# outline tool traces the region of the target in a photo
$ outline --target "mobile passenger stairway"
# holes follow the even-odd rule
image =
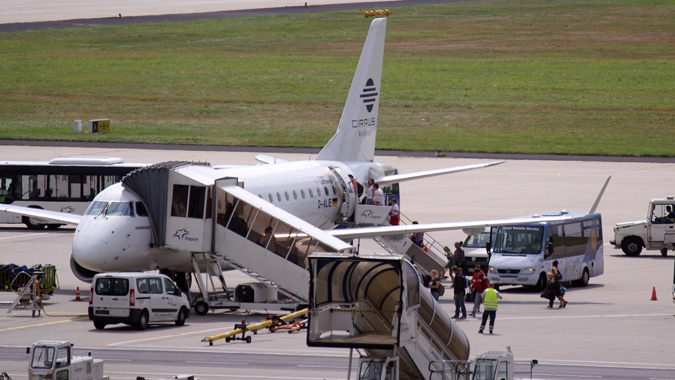
[[[464,332],[456,326],[448,314],[433,298],[428,290],[421,285],[418,273],[408,261],[400,257],[331,255],[327,254],[315,254],[309,257],[311,280],[307,346],[350,348],[350,373],[355,349],[361,352],[358,367],[359,380],[402,379],[457,379],[468,371],[469,343]]]

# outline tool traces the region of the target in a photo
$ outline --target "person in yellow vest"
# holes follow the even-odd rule
[[[498,300],[502,298],[501,294],[496,290],[494,288],[494,283],[490,282],[487,289],[483,292],[482,296],[484,308],[481,325],[479,331],[482,335],[489,315],[490,319],[490,334],[493,334],[494,324],[496,318],[496,314],[498,306]]]

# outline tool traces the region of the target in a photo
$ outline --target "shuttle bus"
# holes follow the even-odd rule
[[[0,161],[0,203],[71,213],[83,214],[93,197],[108,186],[121,180],[124,175],[147,164],[137,164],[125,163],[121,158],[113,157],[61,157],[48,161]],[[62,224],[49,224],[44,221],[11,213],[0,212],[0,223],[9,224],[24,224],[30,229],[57,228]]]
[[[497,227],[493,227],[488,275],[489,280],[496,285],[520,285],[531,286],[541,289],[546,286],[546,273],[551,271],[553,261],[558,260],[558,268],[563,277],[562,282],[572,282],[576,285],[584,287],[588,284],[590,277],[601,275],[604,271],[602,231],[601,215],[597,213],[589,215],[582,213],[569,213],[565,211],[555,214],[548,214],[542,216],[569,216],[570,218],[563,221],[549,222],[536,222],[537,216],[532,216],[532,223]]]

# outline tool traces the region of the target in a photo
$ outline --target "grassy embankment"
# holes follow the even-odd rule
[[[612,155],[675,156],[675,4],[669,0],[528,0],[518,1],[492,0],[482,2],[396,8],[388,23],[377,148],[388,149]],[[310,15],[284,16],[36,31],[0,34],[0,139],[31,139],[265,146],[322,146],[335,130],[368,27],[361,10]],[[111,118],[113,133],[104,135],[72,134],[73,119]]]

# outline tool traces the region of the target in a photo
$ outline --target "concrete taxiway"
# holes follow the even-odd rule
[[[549,310],[538,294],[518,287],[504,287],[494,336],[477,334],[480,320],[471,318],[456,323],[469,335],[472,356],[488,350],[503,350],[509,345],[519,360],[538,359],[542,365],[534,377],[542,379],[559,379],[562,367],[585,373],[613,374],[630,373],[629,378],[658,378],[675,379],[675,365],[672,361],[675,337],[675,306],[672,301],[673,271],[673,252],[663,259],[658,251],[648,251],[632,259],[608,245],[615,222],[645,218],[648,199],[675,193],[675,181],[671,177],[675,163],[652,163],[534,160],[508,160],[505,164],[485,169],[404,183],[401,187],[401,210],[407,217],[425,222],[475,220],[517,216],[556,210],[589,210],[607,176],[613,176],[598,210],[602,212],[605,247],[605,274],[591,279],[588,288],[568,287],[568,308]],[[89,285],[74,278],[68,266],[73,229],[68,227],[53,231],[29,231],[22,226],[0,226],[1,261],[28,265],[50,263],[56,265],[61,288],[45,305],[48,316],[30,318],[30,312],[0,313],[0,372],[6,371],[15,379],[26,379],[27,358],[19,349],[41,339],[65,339],[108,359],[105,371],[114,379],[133,379],[137,374],[155,378],[181,373],[197,373],[202,378],[279,379],[346,378],[348,350],[306,348],[304,334],[261,334],[254,336],[252,344],[216,342],[213,348],[200,341],[203,337],[225,331],[243,318],[257,322],[263,315],[247,316],[242,313],[216,313],[201,317],[193,314],[184,327],[153,327],[141,332],[118,324],[98,332],[85,317],[87,303],[73,301],[78,285],[84,300],[88,295]],[[240,152],[99,148],[2,146],[0,160],[46,160],[59,156],[118,156],[129,162],[158,162],[166,160],[206,161],[215,164],[255,164],[253,152]],[[468,159],[386,156],[376,160],[391,163],[404,172],[484,162],[491,159]],[[446,245],[465,237],[461,230],[431,234]],[[191,360],[140,360],[148,352],[155,352],[158,358],[183,354]],[[230,284],[251,281],[243,275],[232,271],[227,277]],[[451,313],[455,308],[447,293],[440,302]],[[279,154],[284,159],[309,159],[309,154]],[[10,293],[0,292],[0,300],[12,299]],[[655,287],[658,300],[650,300]],[[363,244],[364,251],[373,248]]]

